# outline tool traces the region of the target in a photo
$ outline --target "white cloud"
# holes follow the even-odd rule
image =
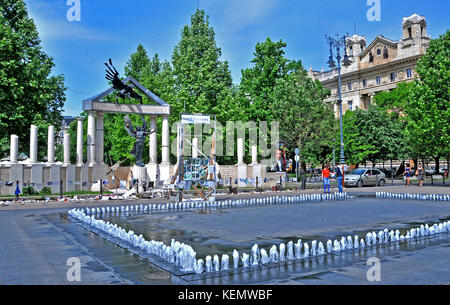
[[[108,37],[89,28],[78,22],[70,22],[65,20],[55,19],[47,19],[35,18],[36,25],[42,40],[58,40],[65,39],[88,40],[107,40]]]
[[[244,27],[256,24],[268,17],[273,10],[280,2],[280,0],[205,0],[201,3],[201,7],[205,7],[207,11],[212,10],[218,12],[222,17],[220,22],[234,30],[238,30]]]
[[[105,40],[109,38],[105,35],[100,33],[90,28],[81,22],[69,22],[66,18],[66,12],[68,7],[65,5],[65,1],[57,2],[57,4],[43,1],[26,1],[27,3],[29,15],[34,20],[41,39],[45,41],[54,40],[70,39],[85,40]]]

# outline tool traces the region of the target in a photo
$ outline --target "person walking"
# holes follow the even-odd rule
[[[412,172],[409,162],[406,167],[405,172],[403,174],[406,178],[406,186],[409,186],[410,184],[410,178],[412,174]]]
[[[327,189],[328,189],[328,193],[330,193],[330,173],[329,166],[328,163],[322,171],[322,178],[324,185],[324,193],[327,193]]]
[[[416,176],[418,176],[419,186],[419,187],[423,187],[424,175],[424,170],[422,166],[423,165],[419,165],[417,170],[416,172]]]
[[[19,181],[17,181],[16,184],[16,188],[15,192],[16,200],[17,201],[19,200],[19,196],[21,192],[19,186]]]
[[[336,178],[338,183],[339,193],[343,193],[343,169],[342,165],[338,165],[336,168]]]

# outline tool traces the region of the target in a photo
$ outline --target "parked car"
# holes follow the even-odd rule
[[[435,171],[435,167],[427,167],[425,170],[426,175],[429,176],[434,175],[436,170]]]
[[[387,168],[377,168],[377,170],[378,170],[385,174],[386,178],[392,178],[393,174],[395,177],[396,170],[397,172],[396,168],[393,168],[391,173],[390,167],[389,169]]]
[[[345,175],[345,179],[344,184],[346,186],[355,186],[359,187],[368,186],[384,186],[386,182],[386,175],[378,169],[359,168]]]

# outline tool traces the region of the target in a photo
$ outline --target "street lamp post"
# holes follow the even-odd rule
[[[333,171],[335,167],[335,144],[336,140],[334,139],[332,139],[333,147]]]
[[[351,62],[348,57],[346,51],[346,40],[347,36],[345,35],[340,38],[338,34],[335,38],[326,35],[326,39],[330,47],[330,55],[328,63],[329,67],[332,69],[336,67],[336,64],[333,57],[333,48],[337,49],[336,50],[336,55],[338,75],[338,93],[339,97],[338,104],[339,102],[340,124],[340,136],[341,140],[340,159],[340,164],[345,164],[344,146],[343,135],[342,104],[341,81],[341,58],[340,49],[343,48],[344,50],[344,55],[342,63],[343,67],[347,67],[351,65]]]

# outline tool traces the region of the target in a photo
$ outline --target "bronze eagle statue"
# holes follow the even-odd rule
[[[106,73],[106,77],[105,77],[107,80],[112,82],[113,86],[114,89],[118,90],[118,91],[117,95],[122,98],[124,99],[129,98],[133,98],[139,100],[142,105],[142,96],[135,92],[134,90],[134,86],[125,84],[119,77],[119,73],[118,72],[114,66],[111,59],[109,59],[109,66],[107,62],[105,65],[107,68]]]

